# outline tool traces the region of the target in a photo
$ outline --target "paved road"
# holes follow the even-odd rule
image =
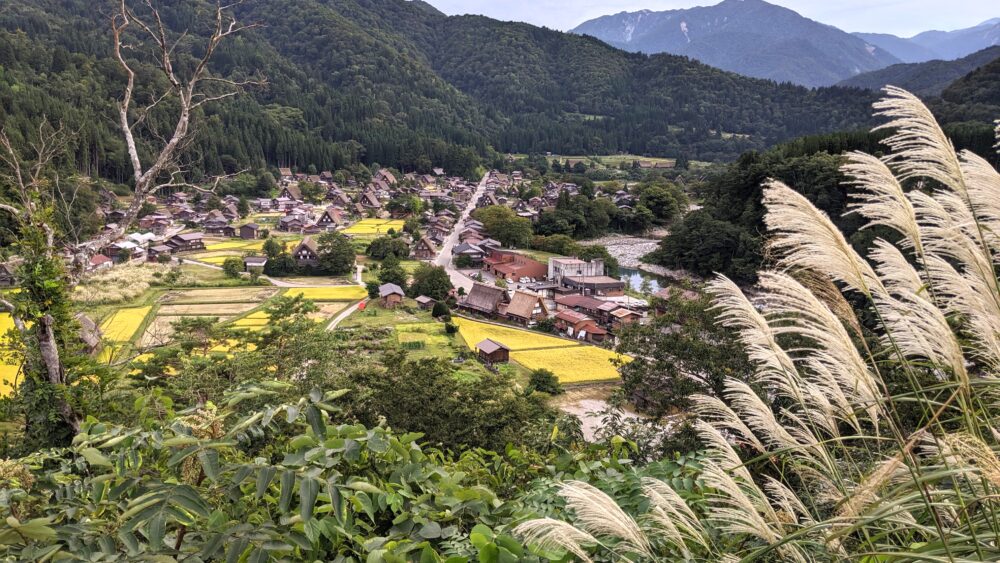
[[[436,265],[444,267],[456,289],[462,287],[468,293],[473,287],[473,280],[453,267],[452,250],[458,243],[458,238],[464,224],[475,209],[477,203],[485,192],[489,172],[481,180],[468,205],[456,222],[453,230],[440,249],[439,255],[435,261]]]

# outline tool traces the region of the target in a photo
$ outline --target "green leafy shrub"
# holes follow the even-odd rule
[[[541,368],[533,371],[530,376],[529,384],[530,388],[538,391],[555,395],[563,393],[564,391],[556,375],[548,369]]]

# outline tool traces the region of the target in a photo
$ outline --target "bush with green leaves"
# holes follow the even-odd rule
[[[534,390],[555,395],[563,393],[564,391],[556,375],[551,370],[540,368],[532,371],[529,381],[529,387]]]
[[[347,391],[313,392],[299,401],[271,406],[246,417],[234,418],[234,408],[249,398],[266,397],[287,384],[264,382],[234,390],[220,408],[209,405],[182,413],[164,426],[148,431],[88,421],[69,448],[38,453],[18,461],[0,464],[6,522],[0,525],[0,547],[5,557],[29,561],[125,557],[133,560],[160,557],[197,560],[362,560],[373,557],[387,561],[423,560],[440,562],[453,555],[466,559],[497,548],[494,540],[517,555],[523,552],[511,537],[492,535],[477,548],[469,539],[472,527],[503,515],[503,506],[493,492],[448,467],[444,456],[417,446],[418,434],[396,434],[390,430],[334,422],[339,412],[330,403]]]
[[[432,316],[436,318],[443,318],[450,315],[450,310],[446,303],[439,301],[434,304],[432,311]]]
[[[228,278],[239,278],[241,275],[244,267],[243,260],[238,257],[227,257],[224,261],[222,267],[223,271]]]

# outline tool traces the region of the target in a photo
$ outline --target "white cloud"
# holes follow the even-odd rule
[[[1000,8],[994,0],[863,0],[768,0],[774,3],[790,8],[809,18],[847,30],[891,33],[906,36],[930,29],[942,29],[946,30],[970,27],[988,19],[1000,16]],[[570,29],[589,19],[622,11],[677,9],[717,3],[717,0],[427,0],[447,14],[481,14],[503,20],[523,21],[558,29]]]

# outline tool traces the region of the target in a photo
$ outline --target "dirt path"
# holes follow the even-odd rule
[[[613,392],[618,388],[619,383],[600,383],[567,387],[565,393],[552,399],[552,405],[569,414],[575,415],[581,420],[584,437],[589,441],[593,441],[597,432],[602,426],[602,419],[597,413],[605,409],[609,406],[608,400]],[[634,412],[630,409],[626,409],[626,415],[635,416]]]
[[[370,302],[369,298],[354,304],[343,311],[332,320],[327,327],[327,330],[332,331],[336,329],[339,325],[342,322],[357,311],[361,305]]]

